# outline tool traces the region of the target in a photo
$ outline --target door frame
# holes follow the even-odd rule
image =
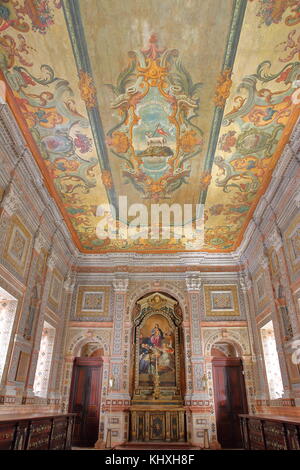
[[[213,394],[214,402],[215,418],[216,434],[219,443],[218,434],[218,427],[217,425],[218,421],[217,416],[218,418],[217,408],[216,393],[216,384],[214,372],[214,369],[219,366],[221,367],[232,366],[241,366],[241,385],[243,389],[242,398],[242,405],[243,409],[242,413],[248,414],[248,401],[246,384],[244,367],[244,363],[242,357],[227,357],[213,357],[211,362],[212,366],[212,374]]]
[[[100,393],[99,405],[97,411],[97,415],[98,427],[99,429],[100,413],[102,394],[103,370],[103,359],[100,357],[75,357],[73,361],[72,374],[70,389],[69,404],[69,412],[73,412],[72,409],[76,391],[75,385],[78,376],[75,372],[77,367],[83,366],[84,367],[90,366],[91,367],[95,366],[100,368],[100,381],[99,385]],[[95,442],[98,440],[98,434],[97,436]],[[75,419],[76,421],[76,416]]]

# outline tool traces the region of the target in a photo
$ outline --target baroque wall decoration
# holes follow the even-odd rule
[[[61,299],[63,284],[63,277],[59,271],[55,269],[54,268],[52,275],[49,293],[49,305],[55,308],[55,310],[57,309]]]
[[[233,344],[239,356],[245,356],[251,354],[247,327],[228,327],[220,328],[210,327],[206,327],[202,329],[204,348],[204,353],[207,357],[211,355],[211,349],[215,343],[225,341]]]
[[[257,314],[261,313],[271,300],[268,297],[266,281],[266,275],[264,269],[265,268],[259,267],[253,276],[253,282],[254,290],[257,306],[256,314]]]
[[[204,285],[205,304],[206,312],[206,316],[215,316],[219,317],[226,316],[240,316],[240,310],[238,298],[237,287],[236,285],[229,286],[227,285]]]
[[[194,251],[195,243],[183,239],[157,240],[141,236],[137,239],[97,238],[96,228],[102,216],[97,215],[97,205],[111,203],[116,207],[118,225],[123,223],[118,214],[118,195],[127,195],[129,203],[139,201],[147,204],[150,198],[162,204],[166,197],[172,203],[203,203],[205,214],[205,251],[232,251],[238,246],[260,196],[269,183],[273,169],[297,119],[298,91],[293,85],[299,74],[299,63],[297,59],[296,15],[291,2],[280,2],[280,15],[275,14],[274,1],[266,8],[257,9],[258,2],[205,0],[201,2],[201,18],[197,20],[199,8],[199,0],[192,0],[188,6],[189,20],[177,23],[176,33],[170,11],[177,17],[182,17],[182,7],[170,0],[145,5],[143,9],[135,9],[135,1],[127,0],[126,6],[106,0],[90,0],[32,3],[7,0],[1,9],[0,54],[1,76],[7,83],[7,99],[14,113],[77,246],[82,252],[97,253],[112,251],[161,252],[166,251]],[[110,11],[111,22],[102,28],[102,11]],[[62,43],[66,51],[63,55],[56,54]],[[106,41],[110,44],[109,55],[102,46]],[[98,31],[98,41],[94,40],[90,31]],[[201,64],[209,62],[211,66],[204,70]],[[144,35],[145,20],[150,27]],[[213,21],[218,15],[223,19],[219,22]]]
[[[10,228],[8,234],[6,243],[4,247],[3,254],[4,259],[21,275],[23,276],[26,265],[27,257],[32,237],[30,233],[23,224],[17,216],[13,216]]]
[[[79,285],[77,290],[76,311],[76,317],[80,318],[83,317],[95,317],[108,318],[110,317],[109,306],[110,302],[111,288],[108,286],[86,286]]]

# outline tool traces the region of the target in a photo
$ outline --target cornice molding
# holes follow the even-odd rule
[[[68,258],[77,258],[77,249],[74,245],[69,231],[55,202],[47,190],[44,179],[29,149],[12,113],[7,105],[0,106],[0,141],[2,144],[3,159],[6,158],[9,180],[5,183],[11,185],[10,191],[14,192],[19,203],[17,208],[24,216],[25,220],[30,221],[30,225],[35,231],[39,224],[39,218],[43,219],[41,232],[46,240],[51,240],[55,230],[57,235],[52,243],[59,251],[63,259]],[[32,191],[28,192],[28,184],[32,186]],[[4,200],[1,205],[6,204],[4,195]],[[31,196],[29,202],[27,194]],[[24,180],[27,184],[25,189]],[[58,235],[58,230],[61,235]]]

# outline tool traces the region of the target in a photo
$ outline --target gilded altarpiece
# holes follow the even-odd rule
[[[143,298],[137,302],[138,312],[134,321],[135,329],[135,354],[133,396],[132,398],[130,435],[132,441],[186,441],[185,422],[185,415],[182,398],[183,394],[183,377],[181,329],[182,317],[177,301],[160,293],[153,293]]]

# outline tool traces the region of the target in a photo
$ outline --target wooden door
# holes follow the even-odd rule
[[[101,397],[102,371],[102,359],[98,357],[93,357],[81,358],[79,357],[74,360],[73,372],[71,386],[69,411],[77,414],[75,420],[73,440],[73,445],[78,446],[93,446],[98,438],[99,416]]]
[[[242,448],[242,439],[238,414],[248,413],[247,401],[245,387],[242,362],[240,358],[223,358],[214,358],[212,362],[213,366],[213,376],[216,420],[217,432],[218,440],[223,448]]]

